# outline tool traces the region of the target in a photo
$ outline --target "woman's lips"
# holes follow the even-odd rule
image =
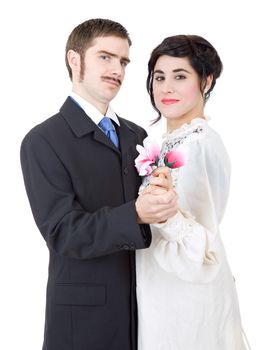
[[[174,104],[180,101],[177,99],[162,99],[161,102],[166,105],[169,105]]]

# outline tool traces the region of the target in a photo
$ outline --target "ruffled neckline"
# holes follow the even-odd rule
[[[188,123],[184,123],[183,125],[176,129],[171,132],[167,132],[162,135],[162,138],[166,138],[166,139],[170,138],[174,138],[180,134],[181,134],[191,129],[200,125],[206,124],[210,119],[208,116],[204,116],[204,118],[201,117],[197,117],[193,119]]]

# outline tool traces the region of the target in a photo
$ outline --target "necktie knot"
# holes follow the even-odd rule
[[[114,130],[114,127],[113,127],[111,119],[107,117],[102,117],[104,118],[100,121],[99,125],[105,133],[108,131]]]
[[[114,144],[117,148],[119,145],[119,143],[117,135],[114,127],[112,122],[110,118],[106,117],[102,117],[104,118],[99,122],[100,129],[101,128],[106,135]]]

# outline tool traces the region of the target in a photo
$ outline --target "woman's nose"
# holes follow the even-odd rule
[[[172,83],[168,81],[164,81],[163,85],[162,86],[162,91],[165,93],[173,93],[174,91]]]

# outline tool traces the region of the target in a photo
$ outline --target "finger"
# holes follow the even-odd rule
[[[178,202],[178,198],[179,198],[177,193],[174,189],[170,189],[163,197],[163,199],[169,203],[173,202],[177,203]]]
[[[153,187],[151,188],[154,190],[147,192],[143,192],[142,195],[143,197],[147,197],[143,200],[148,202],[149,210],[158,211],[164,210],[178,205],[178,197],[177,193],[173,190],[168,191],[158,187],[157,188]],[[162,192],[159,190],[163,190]]]
[[[162,172],[159,176],[151,177],[150,180],[150,184],[157,186],[163,187],[167,189],[169,189],[173,188],[173,182],[172,178],[171,173],[167,173],[169,174],[165,177],[165,176]]]
[[[150,179],[150,184],[156,186],[162,187],[168,190],[172,188],[173,186],[172,181],[168,179],[163,177],[164,178],[160,177],[154,177]]]
[[[177,206],[169,208],[168,209],[157,212],[153,215],[152,222],[158,223],[167,221],[170,218],[176,215],[178,211],[179,210]]]
[[[164,166],[162,167],[158,167],[153,171],[152,175],[155,177],[160,177],[158,176],[162,175],[167,178],[168,177],[170,176],[170,169],[168,167]]]
[[[157,204],[164,205],[164,206],[169,205],[173,205],[178,202],[178,196],[176,192],[173,190],[171,189],[159,196],[156,196],[156,200]]]
[[[155,186],[151,185],[149,185],[143,189],[143,192],[142,190],[140,194],[143,194],[150,193]]]
[[[150,193],[157,196],[162,195],[164,195],[167,191],[168,190],[161,187],[155,186],[153,186],[150,192],[148,193]]]
[[[156,195],[165,193],[167,190],[161,187],[153,185],[152,186],[151,184],[147,186],[144,190],[140,192],[140,194],[144,194],[149,193],[154,194]]]

